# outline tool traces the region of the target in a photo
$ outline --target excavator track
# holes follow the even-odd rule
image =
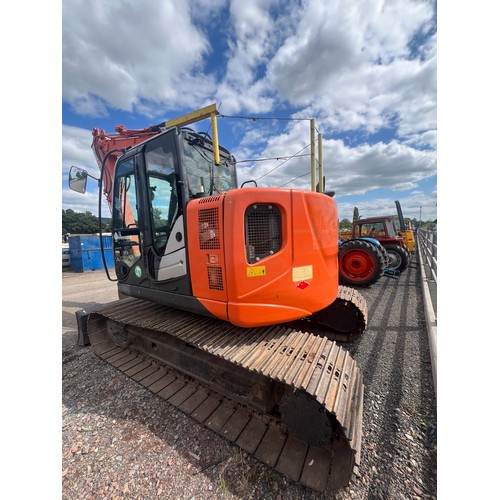
[[[95,353],[128,376],[281,474],[314,490],[322,492],[333,491],[348,484],[360,463],[364,386],[361,372],[349,354],[330,339],[282,325],[247,329],[136,298],[127,298],[106,305],[87,314],[84,328]]]
[[[340,285],[338,288],[337,298],[330,306],[308,318],[293,322],[288,324],[299,330],[304,330],[317,335],[325,336],[331,340],[343,342],[351,342],[357,340],[363,333],[366,329],[368,320],[368,310],[365,298],[359,291],[351,287]]]

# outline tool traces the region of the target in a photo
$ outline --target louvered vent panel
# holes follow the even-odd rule
[[[219,201],[219,200],[221,197],[221,195],[217,195],[213,196],[209,196],[201,198],[198,201],[199,204],[205,204]]]

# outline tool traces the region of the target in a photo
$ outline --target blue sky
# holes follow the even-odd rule
[[[394,199],[401,202],[405,216],[428,220],[437,218],[436,107],[437,40],[435,1],[415,0],[381,1],[317,0],[304,1],[274,0],[237,1],[221,0],[121,1],[107,2],[67,0],[62,1],[62,208],[97,213],[97,194],[91,190],[85,197],[67,190],[67,173],[70,165],[79,165],[96,175],[98,171],[90,146],[92,128],[97,127],[111,133],[119,123],[129,128],[143,128],[216,102],[222,116],[313,118],[323,139],[323,159],[327,190],[335,190],[340,218],[350,219],[355,205],[363,216],[395,213]],[[220,143],[232,151],[238,162],[238,181],[257,179],[260,186],[310,189],[310,157],[304,155],[288,161],[247,162],[254,159],[310,154],[309,121],[219,119]],[[198,130],[208,130],[209,121],[198,123]]]

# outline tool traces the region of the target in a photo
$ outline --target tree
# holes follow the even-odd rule
[[[346,218],[345,218],[341,220],[339,224],[339,228],[342,230],[348,230],[352,229],[352,223]]]
[[[355,205],[353,213],[353,221],[360,219],[359,211],[357,207]]]
[[[69,233],[72,234],[94,234],[99,232],[99,219],[90,212],[80,213],[75,212],[71,209],[66,210],[62,209],[62,235]],[[110,232],[110,227],[109,220],[103,218],[103,232]]]

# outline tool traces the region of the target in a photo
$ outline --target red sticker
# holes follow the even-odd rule
[[[302,290],[306,288],[310,285],[310,283],[306,281],[302,281],[297,284],[297,288],[301,289]]]

